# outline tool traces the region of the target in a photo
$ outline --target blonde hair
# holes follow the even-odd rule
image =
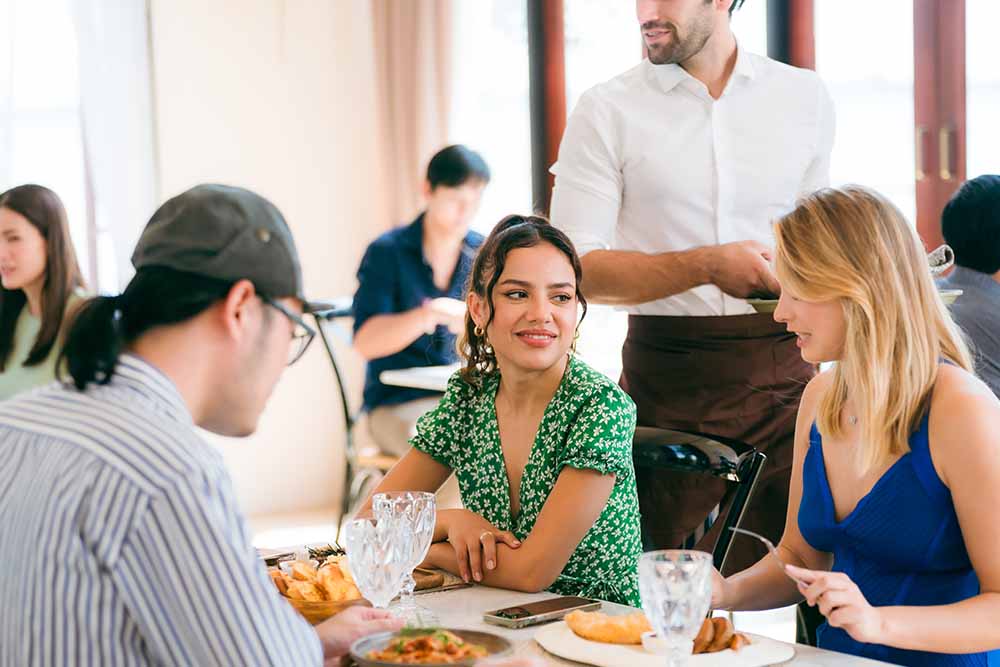
[[[847,326],[842,356],[834,368],[832,382],[818,404],[817,426],[823,436],[842,436],[841,414],[849,394],[855,406],[861,433],[859,460],[867,469],[909,450],[908,440],[925,413],[942,358],[971,371],[970,354],[935,287],[921,241],[897,208],[878,193],[857,185],[837,189],[823,189],[801,200],[795,210],[774,223],[778,282],[807,301],[840,300]]]

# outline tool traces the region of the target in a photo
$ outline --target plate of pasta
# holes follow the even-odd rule
[[[500,656],[510,652],[512,647],[509,641],[500,636],[485,632],[460,629],[432,628],[405,628],[397,632],[379,633],[359,640],[351,647],[351,657],[360,667],[389,667],[402,664],[415,664],[433,667],[443,667],[456,665],[471,666],[480,658]]]

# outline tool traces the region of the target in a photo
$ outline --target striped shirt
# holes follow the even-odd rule
[[[197,436],[190,414],[176,388],[165,375],[136,356],[123,355],[112,382],[81,393],[55,384],[0,404],[0,667],[51,665],[321,665],[322,653],[316,632],[279,596],[253,549],[220,455]]]

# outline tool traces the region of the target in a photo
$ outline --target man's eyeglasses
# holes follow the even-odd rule
[[[264,303],[274,308],[291,320],[294,325],[292,336],[292,344],[290,351],[288,365],[292,365],[301,358],[315,337],[317,332],[312,328],[298,315],[279,302],[267,297],[260,297]]]

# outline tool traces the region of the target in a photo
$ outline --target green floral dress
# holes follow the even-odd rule
[[[638,500],[631,453],[636,414],[634,403],[617,385],[575,357],[571,357],[561,383],[545,411],[522,476],[520,490],[520,513],[516,519],[511,517],[509,488],[494,403],[500,380],[499,373],[484,379],[480,389],[467,384],[457,373],[449,381],[447,391],[437,407],[419,419],[411,444],[456,472],[464,506],[503,530],[509,530],[522,541],[529,535],[562,469],[567,466],[616,475],[614,489],[603,512],[582,540],[549,591],[565,595],[580,595],[635,606],[639,605],[637,562],[641,549]]]

